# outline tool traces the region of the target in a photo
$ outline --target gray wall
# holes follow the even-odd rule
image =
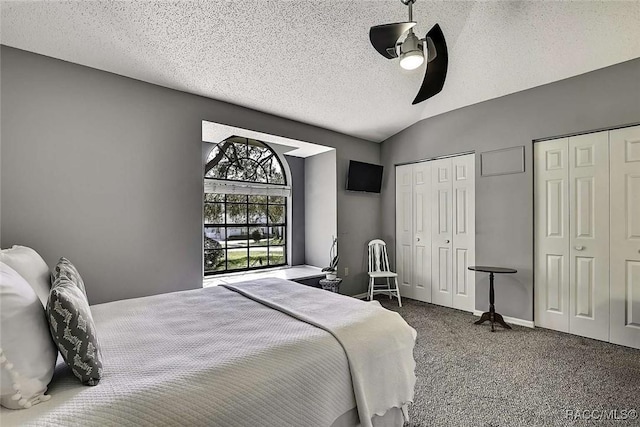
[[[421,121],[383,142],[381,155],[385,169],[382,197],[382,210],[383,238],[395,248],[395,181],[394,164],[472,150],[478,154],[484,151],[516,146],[525,146],[525,173],[488,177],[480,177],[479,154],[476,158],[476,264],[506,266],[518,269],[518,274],[497,276],[496,285],[496,307],[501,314],[528,320],[533,320],[533,197],[532,140],[640,122],[640,59],[631,61],[558,82],[467,107]],[[488,306],[488,280],[485,274],[477,274],[476,308],[485,312]]]
[[[305,251],[305,257],[307,264],[319,267],[326,267],[329,263],[329,252],[334,238],[338,235],[336,209],[337,204],[336,189],[336,154],[334,150],[305,158],[305,238],[306,242]]]
[[[292,193],[291,202],[291,222],[290,227],[292,228],[291,239],[289,243],[291,247],[291,258],[289,261],[291,265],[301,265],[305,264],[305,159],[293,156],[284,156],[289,166],[291,174],[291,189]]]
[[[334,147],[337,160],[338,234],[348,236],[341,244],[342,266],[348,266],[351,272],[342,289],[348,294],[363,292],[366,287],[361,261],[367,235],[381,227],[379,199],[372,199],[360,204],[360,199],[344,191],[344,177],[349,158],[379,164],[381,151],[378,144],[237,106],[153,85],[93,69],[2,46],[1,54],[1,210],[2,247],[20,244],[35,247],[52,266],[63,254],[76,263],[85,280],[90,302],[95,303],[200,287],[202,283],[202,119]]]

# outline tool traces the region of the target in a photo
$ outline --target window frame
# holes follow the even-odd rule
[[[246,249],[247,259],[247,268],[229,269],[228,252],[230,247],[226,246],[220,249],[205,249],[203,244],[203,254],[219,250],[224,252],[224,263],[225,269],[217,271],[207,271],[205,266],[204,272],[205,276],[237,272],[258,270],[270,268],[280,267],[288,265],[287,248],[288,244],[287,233],[288,220],[287,222],[288,201],[286,196],[276,196],[284,199],[283,203],[277,203],[269,202],[269,198],[274,196],[265,196],[268,203],[255,203],[249,202],[249,196],[246,202],[227,202],[228,193],[216,193],[224,196],[225,202],[210,202],[204,201],[205,205],[209,203],[219,203],[223,204],[225,209],[224,222],[220,223],[206,223],[203,218],[204,229],[211,228],[225,228],[225,237],[228,237],[227,230],[230,228],[247,228],[247,245],[233,248],[234,249]],[[227,204],[245,205],[245,212],[249,213],[249,205],[263,205],[267,208],[266,222],[253,224],[249,223],[249,216],[246,214],[246,221],[242,223],[229,223],[227,219]],[[269,228],[273,227],[282,227],[284,244],[270,245],[267,237],[267,244],[263,246],[251,246],[249,242],[251,239],[249,231],[252,228]],[[250,266],[250,248],[266,248],[267,252],[267,265],[255,267]],[[284,222],[270,223],[268,211],[269,206],[281,206],[283,209],[283,216]],[[269,264],[269,249],[272,247],[283,247],[283,262],[276,264]]]
[[[257,193],[251,190],[278,189],[288,190],[286,169],[283,162],[275,151],[264,142],[252,139],[264,147],[278,163],[283,183],[276,183],[266,182],[208,177],[206,167],[203,177],[205,182],[237,183],[241,187],[246,187],[246,192],[225,192],[223,188],[218,191],[206,191],[206,185],[203,194],[203,240],[202,244],[203,252],[203,272],[204,276],[218,275],[283,267],[288,265],[289,227],[289,195],[281,195]],[[224,230],[225,242],[224,246],[218,249],[206,249],[206,229],[218,228]],[[205,210],[206,204],[220,203],[224,207],[224,217],[222,222],[206,222]],[[247,233],[246,245],[230,248],[228,244],[228,230],[233,228],[246,229]],[[246,249],[246,267],[229,269],[229,249]],[[223,251],[223,269],[215,271],[206,269],[206,255],[216,251]],[[244,205],[245,221],[241,223],[230,223],[228,217],[228,208],[231,204]],[[267,228],[267,245],[252,246],[250,229]],[[251,205],[265,206],[266,217],[263,222],[251,224],[249,210]],[[251,250],[257,248],[266,249],[266,265],[251,266]],[[280,206],[283,210],[282,222],[270,223],[269,210],[270,206]],[[269,230],[275,227],[281,227],[283,244],[270,244]],[[282,248],[282,261],[276,264],[270,264],[270,249],[275,247]],[[225,143],[230,139],[244,139],[246,145],[255,145],[249,143],[250,138],[232,136],[214,146],[207,156],[218,146]],[[220,202],[207,201],[206,194],[217,194],[224,197],[224,201]],[[230,195],[243,195],[247,199],[243,202],[228,201]],[[250,202],[251,196],[261,195],[265,197],[266,203]],[[271,197],[282,197],[282,204],[270,201]],[[233,163],[240,163],[244,158],[237,157]],[[209,171],[217,166],[213,165]],[[231,143],[242,143],[235,141]]]

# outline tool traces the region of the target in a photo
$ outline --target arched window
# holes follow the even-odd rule
[[[281,163],[274,151],[260,141],[246,138],[232,137],[215,146],[208,156],[205,171],[205,178],[258,183],[286,185],[286,180]]]
[[[256,140],[233,136],[215,145],[208,154],[204,173],[205,183],[204,206],[204,266],[205,274],[211,274],[286,265],[287,201],[289,190],[283,165],[274,151],[264,143]]]

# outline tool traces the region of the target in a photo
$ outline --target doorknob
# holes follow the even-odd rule
[[[450,240],[445,240],[445,243],[448,243],[446,244],[450,243]]]
[[[416,237],[416,241],[420,242],[418,241],[420,241],[420,237]]]
[[[582,246],[577,246],[574,248],[578,251],[581,251],[585,248]]]

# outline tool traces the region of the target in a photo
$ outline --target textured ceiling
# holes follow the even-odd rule
[[[640,1],[538,2],[435,1],[418,0],[414,8],[417,33],[422,36],[437,22],[441,25],[449,47],[449,75],[442,93],[416,106],[410,105],[421,83],[423,68],[413,72],[402,71],[396,61],[385,60],[369,45],[368,30],[373,25],[406,20],[406,8],[398,1],[249,1],[154,2],[150,1],[2,2],[0,40],[3,44],[290,118],[378,142],[422,119],[454,109],[640,57]]]

